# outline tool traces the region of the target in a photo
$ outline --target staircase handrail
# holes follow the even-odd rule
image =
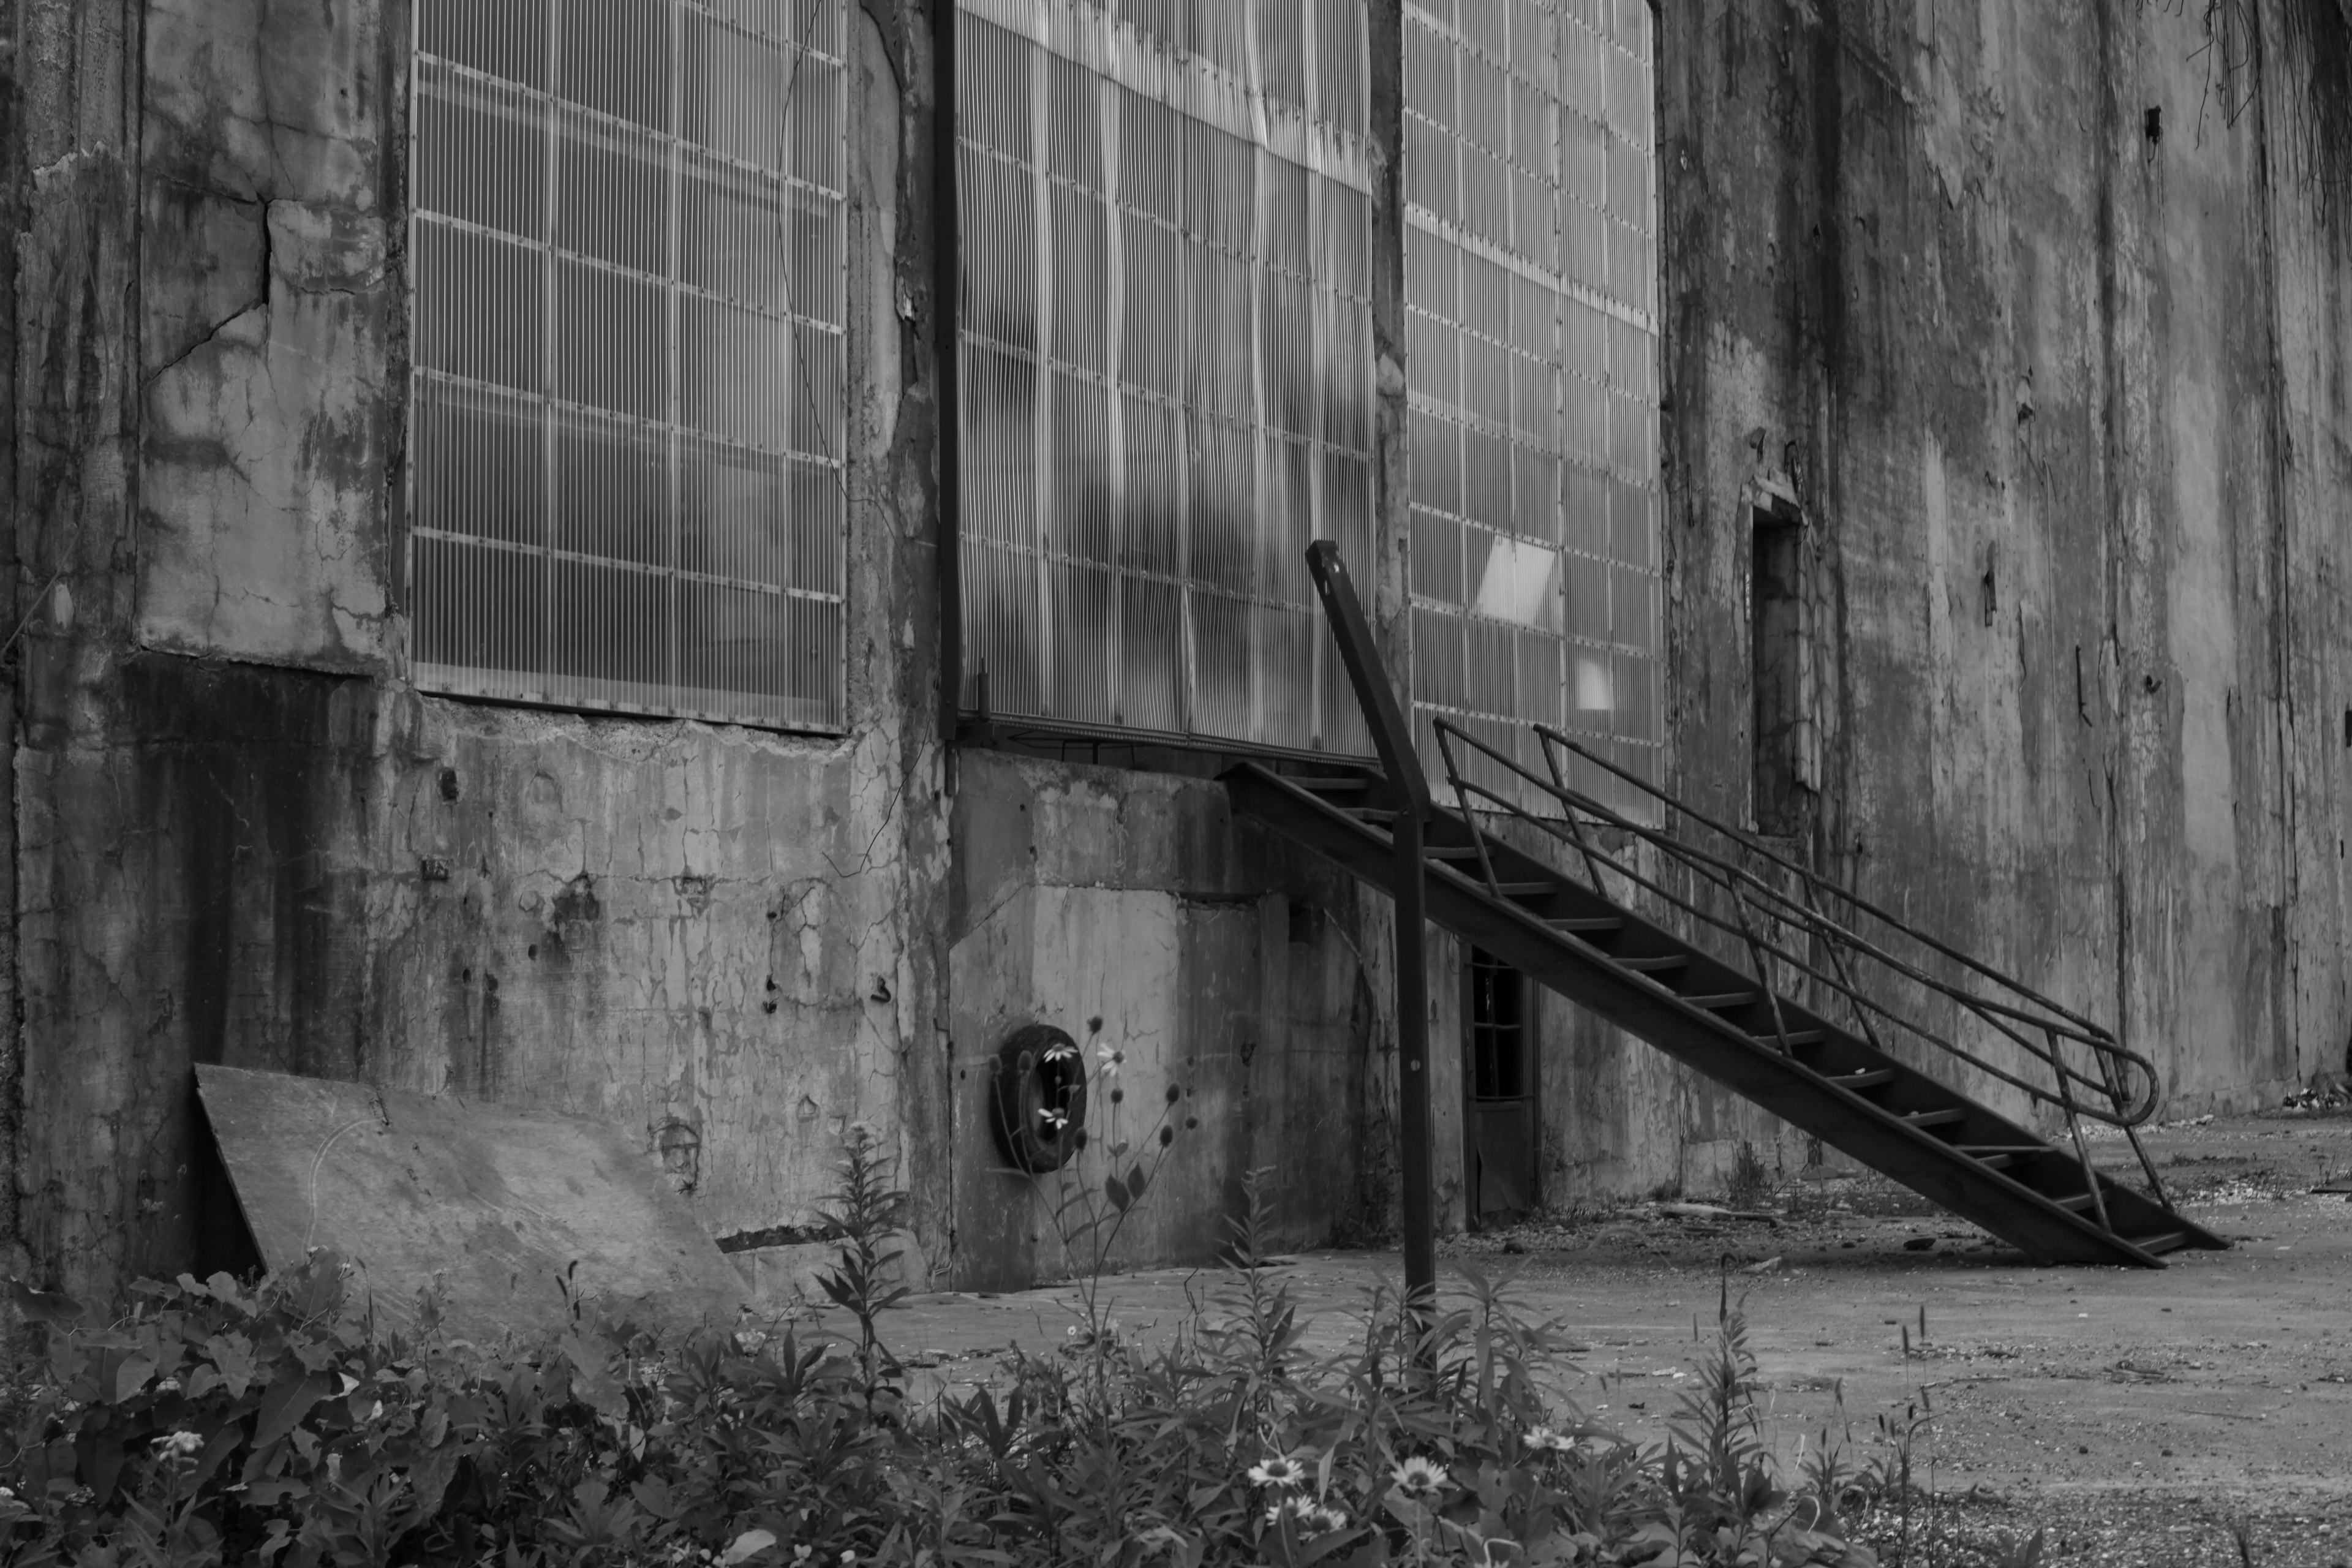
[[[1655,798],[1670,810],[1794,875],[1817,894],[1824,888],[1855,910],[2009,991],[2039,1012],[1943,981],[1739,865],[1630,817],[1567,783],[1554,763],[1555,779],[1544,779],[1457,724],[1439,716],[1433,720],[1451,785],[1467,823],[1472,794],[1580,852],[1598,884],[1597,859],[1678,910],[1782,961],[1864,1012],[1875,1015],[1918,1039],[2074,1118],[2083,1115],[2129,1130],[2152,1116],[2161,1098],[2155,1065],[2096,1023],[1785,858],[1745,834],[1721,824],[1547,725],[1531,726],[1543,743],[1583,757]],[[1633,835],[1692,869],[1738,900],[1748,889],[1787,921],[1837,950],[1866,958],[1958,1004],[2051,1071],[2054,1089],[2032,1082],[1864,994],[1843,974],[1827,974],[1807,959],[1707,911],[1586,840],[1580,833],[1573,840],[1508,796],[1463,776],[1450,743],[1456,739],[1568,809]],[[2060,1039],[2077,1041],[2093,1054],[2102,1075],[2095,1079],[2066,1062]],[[2136,1068],[2147,1089],[2136,1102],[2126,1105],[2122,1089]],[[2049,1037],[2047,1050],[2011,1026],[2012,1022]],[[1768,994],[1775,994],[1768,974],[1756,979]],[[1483,837],[1471,821],[1474,837],[1483,847]]]

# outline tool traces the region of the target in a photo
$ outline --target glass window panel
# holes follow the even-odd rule
[[[506,88],[468,79],[427,61],[419,64],[418,162],[415,173],[417,205],[447,216],[524,238],[544,238],[546,219],[547,120],[544,105]]]
[[[535,89],[545,89],[547,70],[546,0],[420,0],[417,16],[418,47],[425,53]]]
[[[1417,598],[1450,607],[1460,607],[1464,602],[1463,527],[1457,520],[1437,513],[1415,509],[1412,515],[1412,591]]]
[[[556,501],[551,539],[558,549],[603,558],[662,565],[672,560],[669,440],[666,432],[628,425],[597,415],[567,410],[559,416],[555,429]]]
[[[492,236],[451,229],[428,220],[419,220],[415,237],[417,298],[415,343],[420,366],[532,393],[544,389],[545,283],[547,262],[544,254]]]
[[[416,305],[412,463],[417,676],[431,689],[821,729],[841,727],[844,489],[838,465],[843,400],[841,197],[846,115],[840,90],[840,0],[547,0],[528,8],[499,0],[432,1],[421,12],[411,196]],[[552,93],[536,100],[457,72],[436,56]]]
[[[554,91],[564,100],[650,128],[666,131],[671,127],[671,47],[676,0],[559,0],[559,70]]]
[[[1617,42],[1618,8],[1585,1],[1496,0],[1432,22],[1416,17],[1409,28],[1406,86],[1407,159],[1425,170],[1459,168],[1458,191],[1408,171],[1406,227],[1416,707],[1526,757],[1518,725],[1559,717],[1611,746],[1655,746],[1654,655],[1659,636],[1655,538],[1657,410],[1654,208],[1645,30],[1631,51]],[[1437,307],[1442,280],[1459,284],[1458,314]],[[1420,638],[1442,639],[1443,654],[1424,658]]]
[[[1355,563],[1368,561],[1373,407],[1366,0],[1109,0],[1112,47],[1047,0],[992,0],[992,13],[1024,23],[1003,29],[969,15],[956,114],[966,229],[961,253],[966,346],[963,532],[969,554],[984,540],[1000,559],[964,576],[965,668],[988,667],[994,710],[1083,725],[1185,733],[1301,750],[1362,752],[1362,729],[1334,701],[1302,555],[1307,539],[1334,537]],[[1038,358],[1051,381],[1051,408],[1037,408]]]
[[[1048,68],[1050,165],[1053,174],[1097,192],[1103,188],[1102,132],[1097,79],[1075,61],[1053,58]]]
[[[669,192],[672,183],[667,148],[646,134],[574,115],[564,117],[557,150],[558,189],[555,241],[562,248],[649,275],[667,271]]]
[[[546,534],[547,419],[537,402],[496,390],[436,380],[418,402],[415,433],[417,521],[423,527],[527,545],[542,544]]]
[[[549,584],[545,554],[496,548],[481,542],[421,534],[415,542],[413,585],[417,597],[417,637],[425,654],[454,675],[443,678],[444,688],[495,694],[502,688],[520,694],[537,689],[546,666]]]

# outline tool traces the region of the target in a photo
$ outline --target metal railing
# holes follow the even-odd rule
[[[1544,777],[1442,717],[1433,721],[1447,783],[1477,849],[1478,868],[1491,891],[1500,892],[1477,815],[1502,814],[1572,848],[1597,893],[1620,903],[1634,901],[1611,888],[1608,875],[1734,940],[1747,951],[1774,1016],[1771,1038],[1790,1054],[1774,962],[1845,1004],[1855,1028],[1873,1047],[1894,1058],[1889,1039],[1915,1040],[2061,1111],[2066,1122],[2103,1227],[2106,1212],[2081,1124],[2085,1117],[2123,1129],[2160,1202],[2162,1187],[2134,1129],[2155,1112],[2161,1089],[2153,1063],[2094,1022],[1684,803],[1548,725],[1534,725],[1549,775]],[[1987,1058],[1925,1018],[1902,1011],[1882,993],[1906,984],[1943,998],[2022,1054],[2016,1068]],[[1664,807],[1659,826],[1636,821],[1568,783],[1570,756],[1605,770]],[[1512,795],[1466,775],[1465,764],[1478,759],[1563,808],[1558,820],[1526,810]],[[1686,893],[1643,871],[1630,850],[1644,844],[1693,880]],[[1628,835],[1627,853],[1614,854],[1598,839],[1597,826]],[[1874,994],[1863,977],[1897,982]]]

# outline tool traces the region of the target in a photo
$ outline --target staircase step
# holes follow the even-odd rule
[[[1990,1170],[1999,1171],[2031,1162],[2049,1152],[2047,1146],[2037,1144],[1955,1144],[1954,1151],[1968,1156]]]
[[[1684,995],[1680,999],[1693,1006],[1706,1011],[1723,1011],[1760,1001],[1760,994],[1753,989],[1730,993]]]
[[[1555,931],[1578,934],[1605,933],[1622,931],[1625,925],[1622,918],[1611,916],[1554,918],[1544,922]]]
[[[1720,966],[1598,889],[1533,861],[1490,838],[1468,814],[1437,805],[1429,818],[1429,919],[1435,925],[1505,956],[1538,983],[1637,1034],[1672,1058],[1966,1215],[2040,1261],[2160,1264],[2158,1253],[2226,1243],[2124,1186],[2096,1188],[2110,1212],[2102,1226],[2087,1192],[2059,1204],[2027,1201],[2029,1192],[2071,1193],[2084,1178],[2061,1173],[2060,1152],[1958,1092],[1928,1095],[1919,1072],[1867,1049],[1869,1030],[1792,1010],[1785,1037],[1764,1013],[1771,990]],[[1380,889],[1393,887],[1394,783],[1373,776],[1288,784],[1257,763],[1238,764],[1224,776],[1237,807]],[[1895,1102],[1864,1108],[1831,1087],[1887,1090]],[[1934,1144],[1901,1136],[1897,1123],[1920,1130]],[[1484,884],[1487,873],[1516,879],[1497,890]],[[1932,1157],[1947,1148],[1966,1160],[1940,1162]],[[1482,843],[1496,859],[1475,865]],[[1671,995],[1687,1005],[1670,1009],[1657,1005]],[[1706,1027],[1708,1016],[1732,1027]]]
[[[1359,793],[1370,790],[1381,781],[1360,776],[1333,777],[1284,775],[1284,781],[1295,787],[1318,794]]]
[[[2051,1199],[2060,1206],[2078,1213],[2090,1209],[2094,1203],[2094,1196],[2089,1191],[2054,1198]]]

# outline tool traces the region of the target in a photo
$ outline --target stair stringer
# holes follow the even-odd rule
[[[2038,1261],[2164,1268],[2161,1258],[1895,1115],[1889,1109],[1838,1085],[1646,975],[1623,968],[1591,942],[1547,926],[1543,916],[1501,898],[1450,865],[1425,865],[1424,892],[1430,921],[1486,949],[1538,982],[1799,1128],[2011,1243]],[[1358,879],[1393,893],[1394,858],[1386,833],[1251,763],[1230,771],[1223,779],[1236,809],[1312,848]],[[1968,1142],[2040,1146],[2053,1158],[2074,1162],[2032,1131],[1884,1053],[1801,1005],[1781,997],[1778,1012],[1790,1032],[1822,1030],[1833,1057],[1891,1068],[1945,1103],[1966,1109]],[[1538,877],[1558,884],[1549,896],[1622,920],[1627,934],[1646,946],[1673,947],[1762,994],[1761,983],[1694,949],[1673,933],[1489,837],[1486,843],[1499,880]],[[2132,1235],[2184,1232],[2191,1245],[2227,1246],[2186,1220],[2107,1177],[2100,1188],[2112,1217]],[[1469,829],[1455,814],[1440,810],[1431,834],[1469,843]]]

